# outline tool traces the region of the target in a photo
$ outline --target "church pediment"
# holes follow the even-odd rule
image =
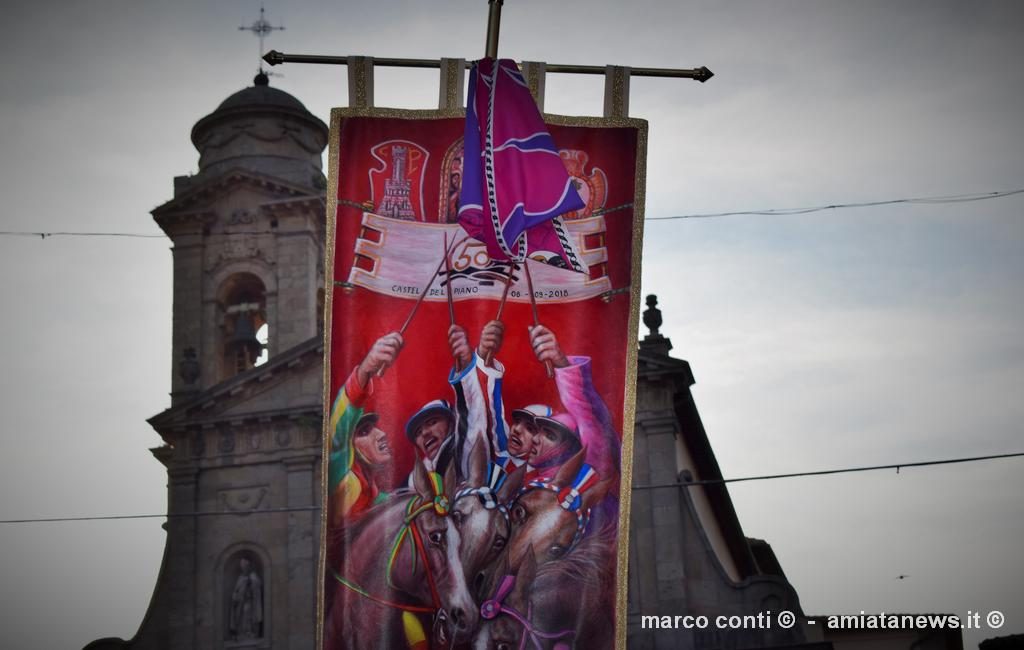
[[[694,380],[690,366],[687,361],[671,357],[666,354],[645,350],[642,345],[638,354],[638,379],[658,378],[669,375],[676,375],[685,381],[687,386],[692,385]]]
[[[273,358],[266,363],[246,371],[197,394],[186,402],[168,409],[150,419],[149,423],[162,435],[200,425],[243,422],[247,420],[260,420],[278,416],[319,415],[322,407],[323,345],[320,337],[316,337]]]
[[[208,225],[217,219],[218,212],[215,208],[225,196],[244,188],[254,192],[258,195],[253,203],[273,209],[278,209],[284,205],[304,204],[319,205],[322,197],[307,187],[299,186],[277,178],[242,169],[234,169],[203,183],[199,177],[183,180],[178,184],[185,186],[176,188],[177,196],[154,209],[151,213],[158,224],[170,235],[175,227],[183,223],[198,222]],[[233,212],[227,216],[230,225],[245,224],[252,216]]]

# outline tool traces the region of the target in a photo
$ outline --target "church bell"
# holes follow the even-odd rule
[[[259,356],[263,348],[263,344],[256,338],[256,334],[255,325],[252,316],[243,312],[238,315],[234,324],[234,329],[229,343],[233,349],[245,351],[248,361],[251,366]]]

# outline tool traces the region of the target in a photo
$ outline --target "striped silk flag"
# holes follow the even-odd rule
[[[526,257],[571,270],[585,273],[586,267],[575,248],[560,215],[583,208],[584,204],[567,172],[530,91],[515,62],[509,59],[495,60],[486,58],[474,63],[470,75],[464,137],[464,165],[458,221],[469,235],[485,244],[492,260],[521,261]]]

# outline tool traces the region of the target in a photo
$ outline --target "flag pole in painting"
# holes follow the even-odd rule
[[[333,283],[325,305],[325,458],[318,636],[322,649],[415,648],[487,647],[506,638],[517,647],[608,648],[624,646],[628,506],[635,385],[646,122],[624,118],[542,117],[514,61],[483,59],[471,71],[466,113],[357,108],[332,110],[328,199],[328,275]]]
[[[468,234],[486,245],[491,260],[523,265],[527,278],[535,325],[539,325],[535,295],[526,258],[531,253],[544,261],[578,272],[585,271],[559,217],[563,214],[581,209],[584,205],[568,174],[525,81],[515,62],[485,58],[473,65],[470,75],[464,139],[465,148],[459,222]],[[551,362],[545,362],[548,378],[554,377]]]

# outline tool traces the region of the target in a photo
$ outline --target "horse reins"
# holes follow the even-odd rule
[[[568,636],[574,636],[575,632],[571,630],[564,630],[557,632],[543,632],[535,629],[530,620],[532,613],[532,605],[527,603],[527,612],[525,616],[514,608],[503,603],[505,599],[515,587],[516,575],[504,575],[493,597],[482,604],[480,608],[480,616],[486,620],[493,620],[503,613],[519,623],[523,628],[523,634],[520,640],[519,650],[525,650],[528,636],[536,648],[542,649],[542,640],[548,641]],[[559,643],[555,645],[555,650],[566,650],[570,647],[568,643]]]
[[[449,501],[444,492],[441,476],[435,472],[429,472],[430,485],[434,495],[433,499],[425,500],[419,495],[412,497],[407,503],[403,523],[395,537],[388,559],[386,571],[386,582],[389,587],[397,589],[391,579],[395,561],[402,545],[410,534],[413,540],[412,558],[414,572],[418,556],[422,560],[434,607],[428,607],[398,603],[374,596],[356,584],[349,581],[332,569],[331,572],[339,583],[356,593],[374,602],[405,611],[421,613],[430,613],[441,609],[441,601],[420,532],[415,521],[420,514],[432,510],[439,516],[446,517],[449,513]]]

